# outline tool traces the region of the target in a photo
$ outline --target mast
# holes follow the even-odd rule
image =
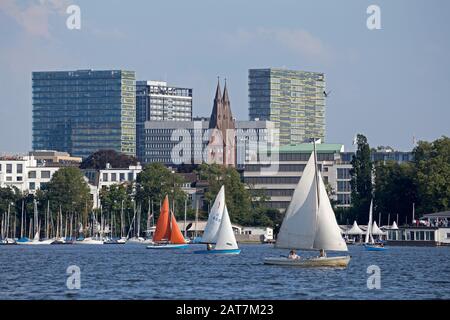
[[[186,239],[187,235],[186,225],[187,211],[187,198],[185,198],[185,202],[184,215],[184,236]]]
[[[198,223],[198,216],[199,206],[198,199],[196,199],[196,208],[195,223],[195,237],[198,237],[197,227]]]
[[[22,199],[21,216],[21,238],[23,238],[24,232],[24,200]]]
[[[123,204],[124,200],[122,200],[121,203],[121,238],[125,237],[124,236],[124,221],[123,208]]]

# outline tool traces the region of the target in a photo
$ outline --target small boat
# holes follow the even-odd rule
[[[158,219],[154,235],[153,236],[153,244],[147,246],[146,249],[154,249],[158,250],[165,249],[184,249],[188,247],[188,245],[185,240],[179,228],[174,215],[172,211],[169,211],[169,202],[167,194],[161,207],[160,215]]]
[[[227,208],[225,202],[225,191],[224,186],[222,186],[216,198],[209,215],[207,224],[205,228],[204,233],[200,241],[207,244],[207,250],[199,250],[193,252],[196,254],[239,254],[241,250],[238,247],[231,223]],[[212,244],[216,244],[213,249]]]
[[[89,237],[87,238],[82,239],[84,240],[78,241],[78,239],[75,243],[75,244],[86,245],[103,245],[105,241],[100,238],[95,238]]]
[[[1,239],[0,241],[0,245],[16,245],[17,243],[15,239],[9,238],[4,238],[6,239]]]
[[[382,243],[376,243],[373,238],[373,231],[375,230],[377,234],[381,231],[376,224],[376,222],[372,222],[373,218],[373,199],[370,204],[369,215],[369,220],[367,228],[364,246],[367,251],[385,251],[386,249]]]
[[[348,251],[346,243],[341,235],[341,231],[337,223],[334,212],[330,203],[327,192],[320,173],[317,168],[316,154],[314,141],[314,150],[310,157],[299,182],[294,191],[293,197],[284,217],[276,243],[276,248],[311,250],[321,250],[321,257],[295,259],[288,257],[273,257],[264,259],[264,264],[270,265],[304,267],[328,267],[343,268],[347,267],[350,261],[350,256],[326,256],[325,250],[334,251]]]

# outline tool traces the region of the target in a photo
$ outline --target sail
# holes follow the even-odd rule
[[[36,232],[36,233],[33,240],[36,241],[40,241],[40,239],[39,232]]]
[[[371,233],[372,224],[373,206],[373,202],[372,200],[370,204],[369,217],[369,222],[368,222],[366,234],[365,241],[366,244],[369,243],[369,238],[371,243],[373,242],[373,239]]]
[[[313,248],[319,250],[321,249],[335,251],[348,251],[347,245],[342,237],[339,226],[338,226],[333,209],[329,200],[327,192],[319,171],[318,174],[319,196],[320,202],[317,217],[317,227],[315,235]]]
[[[217,238],[217,242],[214,250],[223,250],[238,249],[238,247],[232,227],[230,219],[226,205],[224,207],[222,219],[218,233]]]
[[[174,215],[175,214],[171,213],[171,227],[169,239],[171,244],[185,244],[186,242],[179,228]]]
[[[169,203],[168,196],[166,196],[161,207],[160,215],[159,216],[156,227],[155,232],[153,236],[153,241],[158,242],[156,241],[169,240],[170,235],[169,218]]]
[[[285,214],[275,247],[290,249],[313,249],[316,226],[317,221],[316,217],[317,207],[317,189],[315,185],[315,172],[314,155],[312,154],[309,159],[301,178],[295,189],[291,202]]]
[[[206,227],[205,227],[201,242],[208,243],[216,243],[218,231],[221,224],[225,203],[225,192],[223,185],[217,195],[213,205],[210,211]]]

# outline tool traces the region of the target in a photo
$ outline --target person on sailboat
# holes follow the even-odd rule
[[[288,256],[288,260],[289,259],[295,260],[300,259],[300,256],[297,255],[295,250],[291,250]]]
[[[325,258],[326,256],[325,250],[324,249],[320,249],[319,254],[319,258]]]
[[[207,245],[207,249],[208,251],[212,250],[212,246],[209,242]]]

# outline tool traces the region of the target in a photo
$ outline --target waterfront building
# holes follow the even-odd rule
[[[82,161],[82,157],[72,157],[69,153],[50,150],[38,150],[34,151],[30,151],[28,155],[34,157],[39,164],[44,164],[48,166],[52,165],[55,166],[61,166],[65,165],[70,166],[79,166]]]
[[[249,116],[250,120],[260,119],[273,121],[276,129],[279,129],[279,146],[309,142],[311,138],[316,138],[324,141],[325,137],[325,77],[323,73],[290,70],[274,68],[266,69],[250,69],[248,82],[249,84]]]
[[[415,224],[400,226],[397,228],[388,228],[387,233],[387,240],[389,245],[410,246],[450,246],[450,211],[446,211],[444,212],[440,212],[423,215]]]
[[[134,156],[136,155],[136,103],[135,72],[122,70],[106,70],[102,71],[86,70],[70,71],[32,72],[33,107],[33,150],[53,150],[67,152],[74,156],[84,158],[101,149],[112,149],[119,152]]]
[[[299,181],[308,160],[313,150],[313,144],[309,143],[302,144],[282,146],[277,150],[270,151],[278,156],[265,160],[261,157],[264,152],[259,153],[259,159],[256,161],[251,161],[245,164],[243,175],[244,183],[252,190],[261,190],[269,197],[268,206],[283,211],[287,208],[291,200],[295,188]],[[350,204],[350,196],[351,192],[350,185],[350,173],[351,164],[345,161],[341,157],[341,153],[345,150],[342,144],[323,144],[316,144],[317,154],[318,168],[321,173],[324,180],[325,184],[330,186],[333,200],[337,201],[339,206],[348,207]]]
[[[55,166],[47,166],[44,164],[40,163],[32,156],[18,156],[4,156],[0,157],[0,187],[17,187],[19,191],[24,192],[34,193],[50,181],[53,175],[60,168]]]
[[[166,81],[136,81],[136,127],[137,155],[138,159],[143,162],[145,149],[144,150],[145,140],[145,122],[150,121],[192,121],[193,97],[193,89],[169,86]]]

